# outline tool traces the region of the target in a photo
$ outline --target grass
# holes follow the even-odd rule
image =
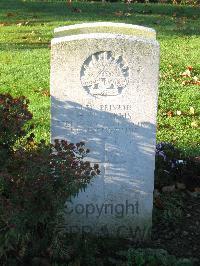
[[[0,93],[9,92],[13,95],[25,95],[31,100],[30,109],[34,113],[35,133],[38,140],[42,138],[49,141],[50,133],[50,100],[49,96],[50,54],[50,41],[53,36],[53,28],[60,26],[91,21],[110,21],[130,23],[152,27],[157,30],[157,36],[161,47],[158,119],[157,141],[166,141],[173,142],[176,146],[180,147],[185,154],[190,155],[200,155],[200,87],[196,84],[182,85],[184,78],[179,75],[184,72],[188,66],[192,66],[194,74],[200,78],[199,49],[200,44],[199,29],[200,21],[199,8],[190,6],[176,6],[160,4],[134,4],[128,5],[121,3],[86,3],[74,2],[73,6],[80,9],[81,13],[73,12],[63,1],[46,2],[38,1],[0,0]],[[190,107],[194,108],[194,114],[189,113]],[[177,115],[176,111],[181,111],[181,115]]]

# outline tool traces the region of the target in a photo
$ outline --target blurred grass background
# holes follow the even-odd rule
[[[149,4],[135,3],[131,4],[119,3],[83,2],[73,2],[72,6],[68,6],[65,1],[37,1],[1,0],[0,5],[0,93],[8,92],[15,96],[24,95],[30,99],[30,109],[33,113],[34,117],[36,139],[50,139],[50,107],[49,88],[50,66],[50,42],[53,36],[53,28],[78,23],[97,21],[107,21],[131,23],[154,28],[157,32],[157,38],[161,47],[160,70],[159,99],[158,109],[157,142],[162,141],[172,142],[181,149],[184,154],[196,156],[200,154],[200,88],[199,84],[200,72],[199,56],[200,52],[200,11],[198,7],[163,4]],[[182,75],[189,67],[191,76],[187,78]]]

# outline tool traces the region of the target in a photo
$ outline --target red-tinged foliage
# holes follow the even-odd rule
[[[29,101],[23,96],[17,98],[13,98],[10,94],[0,94],[0,149],[5,149],[3,150],[11,151],[16,141],[17,140],[27,134],[27,131],[25,127],[28,121],[32,119],[32,115],[28,109],[28,107]]]
[[[99,168],[97,164],[91,166],[90,162],[82,160],[89,151],[85,146],[84,141],[76,144],[69,143],[65,140],[55,140],[55,144],[45,144],[44,139],[39,143],[34,142],[34,133],[30,134],[23,143],[23,146],[18,146],[14,148],[15,142],[28,133],[28,129],[24,130],[26,123],[30,120],[32,116],[28,109],[28,101],[25,97],[13,98],[9,94],[0,96],[0,116],[1,120],[0,139],[0,152],[3,159],[0,165],[0,228],[1,232],[0,237],[0,265],[27,265],[23,262],[29,263],[33,257],[54,255],[55,250],[52,250],[56,236],[56,228],[59,226],[58,221],[58,214],[62,212],[62,219],[64,216],[64,204],[66,199],[77,194],[80,190],[85,188],[92,178],[99,173]]]
[[[193,66],[187,66],[185,71],[184,72],[180,74],[182,79],[181,80],[182,85],[193,85],[200,86],[200,82],[199,77],[197,70],[194,69]]]

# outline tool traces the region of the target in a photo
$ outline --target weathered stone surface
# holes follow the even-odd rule
[[[104,22],[96,22],[94,23],[86,23],[78,24],[67,26],[56,28],[54,31],[55,37],[61,37],[71,35],[83,34],[96,33],[107,33],[116,34],[120,35],[120,34],[124,35],[139,36],[147,38],[156,39],[156,33],[153,29],[141,26],[129,24],[122,23]]]
[[[78,197],[66,202],[66,229],[71,232],[103,234],[120,237],[129,237],[142,240],[147,238],[151,223],[154,176],[154,160],[158,73],[159,55],[159,46],[155,39],[155,32],[150,29],[144,29],[144,37],[135,36],[135,31],[127,35],[127,26],[120,25],[120,33],[123,33],[123,26],[125,34],[99,33],[99,26],[91,26],[87,32],[92,28],[92,33],[86,34],[79,34],[71,31],[59,29],[54,31],[67,35],[71,33],[75,34],[52,39],[51,78],[52,122],[51,128],[52,139],[63,138],[75,143],[83,140],[91,151],[87,160],[99,163],[101,170],[101,175],[94,178],[85,191],[79,193]],[[153,32],[152,38],[146,36],[146,32]],[[73,28],[82,28],[79,25]]]

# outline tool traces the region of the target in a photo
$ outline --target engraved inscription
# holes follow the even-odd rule
[[[126,87],[128,83],[129,73],[129,68],[125,63],[121,56],[115,58],[109,50],[104,52],[99,52],[92,55],[86,59],[82,67],[81,72],[81,81],[82,85],[87,92],[93,95],[110,96],[114,96],[120,94],[125,87]]]

